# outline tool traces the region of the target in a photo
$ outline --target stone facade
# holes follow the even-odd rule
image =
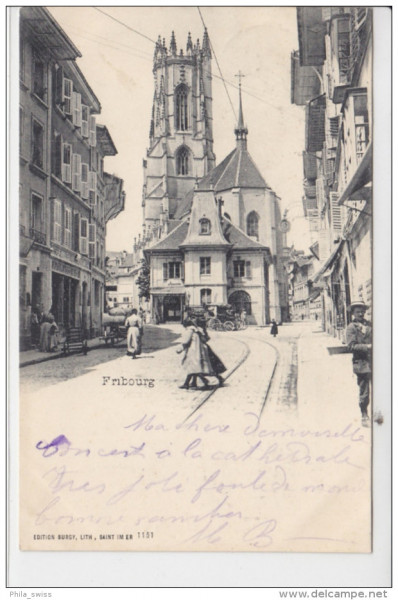
[[[105,276],[106,193],[103,166],[105,156],[116,154],[116,149],[106,127],[96,124],[96,117],[101,109],[99,101],[76,64],[76,58],[81,54],[44,7],[27,7],[20,10],[20,333],[22,348],[31,345],[31,324],[32,312],[36,307],[45,312],[52,311],[61,330],[78,325],[90,336],[98,334],[102,328]]]

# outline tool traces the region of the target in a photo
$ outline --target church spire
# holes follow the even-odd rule
[[[247,147],[247,138],[248,130],[244,123],[243,114],[242,104],[241,85],[241,79],[244,75],[240,72],[235,76],[239,78],[239,109],[238,122],[237,126],[234,131],[236,136],[237,143],[237,147],[244,149],[248,148]]]
[[[211,58],[211,53],[210,42],[207,29],[205,26],[204,32],[202,45],[202,49],[204,56]]]
[[[170,50],[173,56],[176,56],[177,52],[177,46],[176,42],[175,35],[174,31],[172,31],[170,45]]]

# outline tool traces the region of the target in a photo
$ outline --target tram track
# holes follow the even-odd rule
[[[251,336],[245,336],[245,339],[234,336],[234,339],[243,345],[245,349],[235,365],[229,370],[225,376],[225,382],[232,376],[234,372],[242,366],[250,356],[251,352],[250,345],[244,340],[250,340],[264,344],[272,348],[275,353],[275,358],[270,377],[264,390],[261,394],[261,405],[259,415],[261,417],[268,398],[271,392],[280,360],[280,350],[273,344],[260,338],[256,338]],[[196,412],[202,408],[215,393],[221,389],[219,386],[215,386],[214,388],[204,393],[203,392],[197,395],[192,401],[200,400],[198,404],[190,413],[183,422],[188,421]]]

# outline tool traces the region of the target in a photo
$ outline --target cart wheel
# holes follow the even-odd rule
[[[223,325],[224,330],[227,331],[233,331],[235,328],[234,323],[230,321],[225,321]]]

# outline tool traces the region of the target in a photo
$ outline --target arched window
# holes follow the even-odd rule
[[[203,218],[199,220],[200,226],[200,235],[207,235],[211,234],[211,224],[210,220],[206,218]]]
[[[189,175],[189,151],[187,147],[183,146],[178,150],[176,157],[176,167],[177,175]]]
[[[252,237],[256,237],[258,240],[258,229],[259,219],[258,214],[254,211],[253,211],[248,215],[247,220],[247,235]]]
[[[181,131],[185,131],[189,128],[188,109],[188,90],[185,85],[181,85],[176,89],[175,96],[175,125],[177,130]]]
[[[200,299],[201,305],[206,304],[211,304],[211,297],[212,293],[211,289],[206,288],[200,290]]]

